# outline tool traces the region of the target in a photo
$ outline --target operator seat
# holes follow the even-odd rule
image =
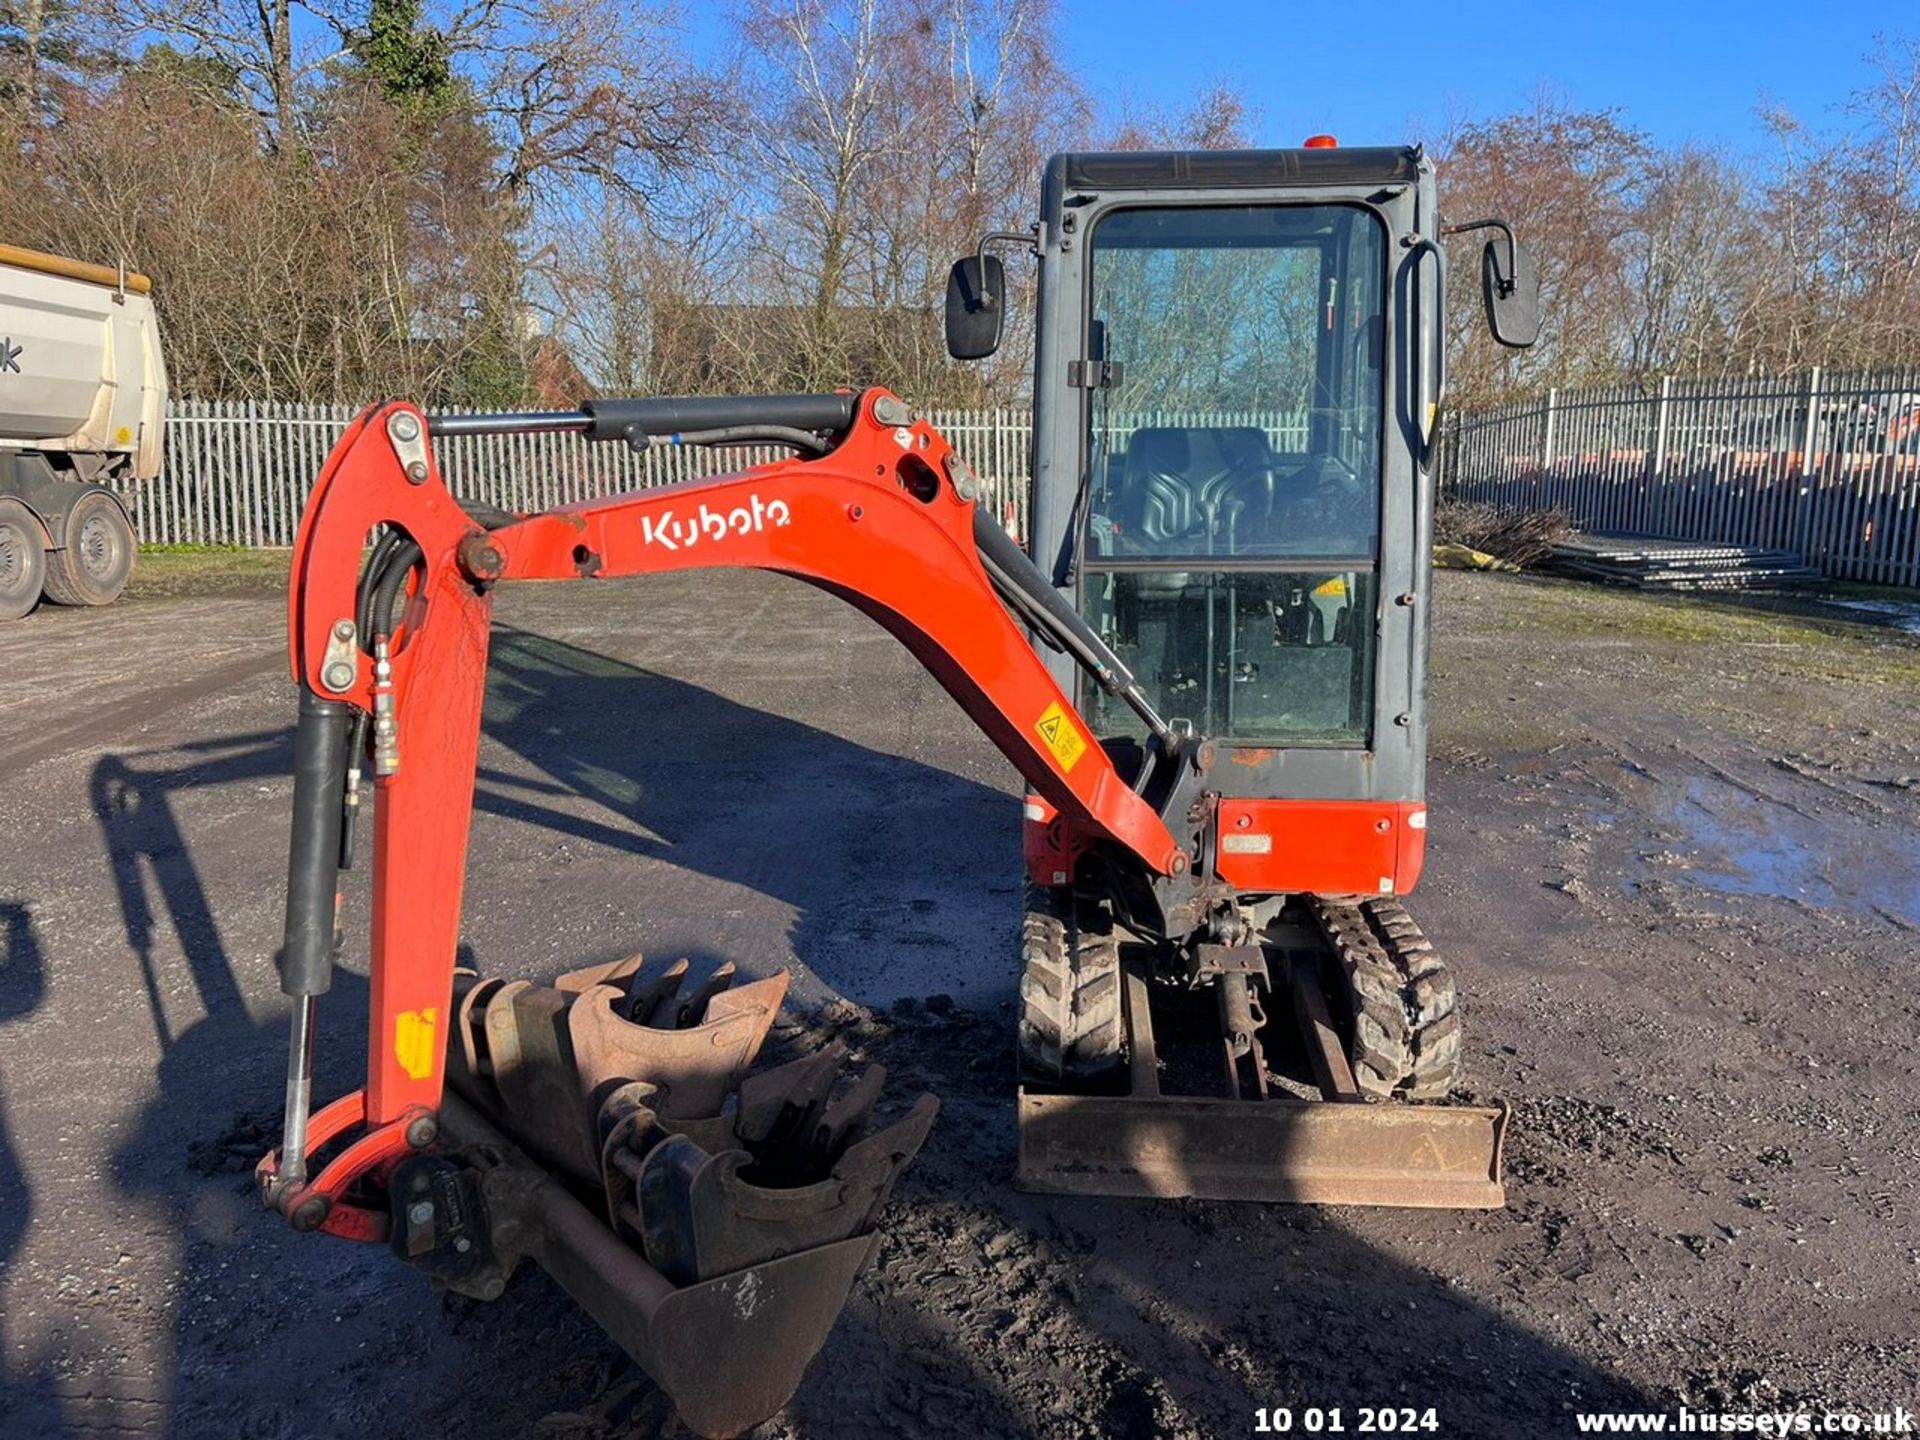
[[[1271,516],[1274,500],[1274,461],[1265,432],[1255,427],[1191,427],[1159,426],[1136,429],[1125,453],[1120,502],[1115,508],[1121,531],[1142,554],[1167,556],[1208,553],[1209,516],[1215,520],[1215,552],[1225,553],[1230,530],[1243,536],[1248,523],[1262,524]]]
[[[1185,428],[1153,427],[1134,431],[1126,450],[1122,481],[1122,505],[1116,507],[1123,534],[1149,554],[1185,549],[1183,542],[1198,522],[1192,487],[1187,478],[1190,449]]]

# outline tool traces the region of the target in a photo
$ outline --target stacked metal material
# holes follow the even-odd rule
[[[1818,583],[1822,575],[1794,552],[1750,546],[1674,540],[1641,536],[1580,534],[1553,545],[1546,567],[1557,573],[1639,588],[1682,591],[1771,590]]]

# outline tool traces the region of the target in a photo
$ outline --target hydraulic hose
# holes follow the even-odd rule
[[[406,577],[422,561],[423,553],[419,545],[410,540],[403,540],[395,549],[378,575],[371,573],[372,593],[369,606],[367,639],[370,643],[373,637],[393,635],[393,614],[396,601]]]
[[[357,593],[356,616],[358,631],[363,647],[371,648],[371,608],[374,585],[383,573],[394,552],[405,540],[405,536],[397,530],[386,528],[375,542],[361,576]]]
[[[973,525],[976,544],[984,566],[996,587],[1036,629],[1056,640],[1108,693],[1123,699],[1157,737],[1168,738],[1172,732],[1141,691],[1131,671],[1033,564],[1026,554],[983,508],[976,508]]]
[[[736,425],[634,437],[629,443],[653,445],[717,446],[766,444],[790,447],[812,455],[825,455],[833,447],[812,432],[788,426],[768,425]]]

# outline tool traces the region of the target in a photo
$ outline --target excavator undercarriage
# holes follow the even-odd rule
[[[1109,901],[1064,887],[1030,894],[1023,926],[1022,1037],[1018,1179],[1024,1188],[1044,1192],[1456,1208],[1499,1207],[1506,1109],[1395,1102],[1445,1100],[1459,1073],[1460,1029],[1452,978],[1402,906],[1391,898],[1306,896],[1273,898],[1253,907],[1255,922],[1235,944],[1197,943],[1180,952],[1140,940],[1115,922]]]

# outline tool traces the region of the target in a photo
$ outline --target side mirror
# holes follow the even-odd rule
[[[948,353],[957,360],[979,360],[996,352],[1003,334],[1006,310],[1006,282],[1003,262],[997,255],[970,255],[955,262],[949,274],[945,307],[945,330]]]
[[[1531,253],[1509,235],[1488,240],[1482,255],[1482,286],[1487,325],[1496,342],[1510,348],[1527,348],[1536,342],[1540,328],[1540,296],[1537,270]]]

